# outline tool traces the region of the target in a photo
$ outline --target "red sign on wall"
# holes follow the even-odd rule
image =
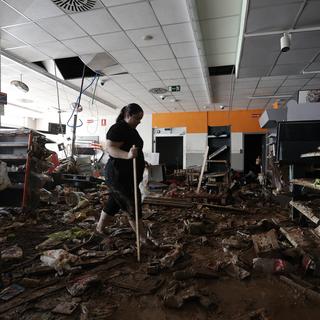
[[[101,126],[106,126],[107,124],[107,119],[101,119]]]

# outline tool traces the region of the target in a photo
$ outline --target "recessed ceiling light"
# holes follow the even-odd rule
[[[153,39],[153,36],[151,35],[145,35],[143,38],[143,40],[148,41]]]

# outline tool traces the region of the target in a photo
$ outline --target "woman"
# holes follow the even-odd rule
[[[129,222],[132,228],[135,230],[134,216],[135,212],[134,197],[133,168],[133,163],[132,159],[136,157],[137,179],[138,186],[142,180],[145,163],[143,152],[143,141],[136,129],[144,115],[143,110],[138,104],[132,103],[123,107],[118,117],[107,133],[106,149],[110,156],[105,168],[106,183],[110,189],[111,193],[101,213],[99,221],[96,229],[98,233],[103,233],[108,216],[113,216],[121,209],[125,211],[129,214]],[[141,195],[138,187],[138,202],[139,218],[141,218]],[[140,228],[142,236],[144,232],[141,227]],[[139,224],[142,227],[141,221]]]

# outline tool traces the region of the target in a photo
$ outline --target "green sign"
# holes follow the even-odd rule
[[[168,89],[169,92],[179,92],[181,90],[181,86],[179,85],[175,85],[173,86],[169,86]]]

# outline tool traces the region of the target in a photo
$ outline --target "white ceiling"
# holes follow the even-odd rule
[[[320,88],[320,78],[315,74],[300,75],[303,68],[310,63],[309,70],[319,70],[320,58],[312,60],[320,50],[319,31],[292,33],[292,50],[279,55],[281,32],[294,28],[320,27],[318,14],[320,1],[312,0],[250,0],[98,0],[93,10],[79,13],[67,13],[59,8],[50,0],[0,0],[1,49],[6,57],[19,58],[27,63],[105,52],[112,56],[129,74],[108,76],[104,86],[97,85],[95,95],[105,102],[105,106],[97,102],[102,112],[114,112],[108,105],[119,108],[130,102],[137,102],[148,112],[202,111],[204,106],[208,109],[217,109],[220,104],[241,109],[268,107],[274,100],[262,97],[277,94],[294,96],[300,88]],[[3,57],[2,70],[2,91],[7,91],[9,101],[40,110],[50,108],[57,105],[56,85],[54,81],[27,69]],[[8,84],[21,75],[30,88],[28,104],[18,100]],[[238,55],[240,59],[237,66],[238,80],[232,75],[208,77],[208,67],[236,65]],[[78,97],[75,90],[59,85],[61,104],[65,110]],[[166,88],[170,85],[181,85],[181,92],[169,93],[165,100],[148,92],[150,88],[159,87]],[[80,78],[68,82],[80,86]],[[145,35],[152,35],[152,40],[144,40]],[[249,100],[250,95],[263,98]],[[91,98],[84,98],[84,103],[90,103]],[[92,79],[86,79],[85,84],[89,84]],[[243,10],[248,2],[248,11]],[[242,33],[241,24],[245,27]]]

